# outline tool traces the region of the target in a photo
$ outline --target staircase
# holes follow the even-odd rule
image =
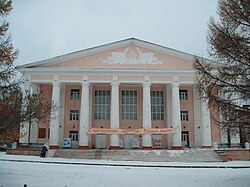
[[[208,150],[204,149],[196,149],[174,150],[136,150],[130,149],[118,150],[96,149],[87,150],[67,149],[59,149],[54,152],[53,157],[67,158],[78,159],[101,159],[105,160],[124,161],[134,161],[157,162],[222,162],[222,160],[213,150],[209,149]]]
[[[227,161],[227,154],[222,150],[217,150],[215,151],[218,155],[223,161]]]

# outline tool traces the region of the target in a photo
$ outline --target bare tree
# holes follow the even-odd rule
[[[11,36],[7,34],[8,28],[9,28],[9,24],[5,19],[5,17],[9,14],[12,9],[12,1],[10,0],[0,0],[0,54],[0,118],[3,118],[3,115],[8,115],[6,110],[5,109],[6,106],[10,106],[8,104],[14,96],[16,92],[18,84],[18,82],[15,76],[16,76],[15,69],[14,71],[13,63],[17,57],[18,53],[18,51],[13,49],[14,48],[11,42]],[[2,127],[6,125],[5,121],[4,124],[1,119],[0,125],[1,125],[0,129],[4,129]],[[4,135],[7,136],[7,134],[5,131]],[[1,135],[4,133],[0,133]]]
[[[12,0],[0,0],[0,62],[0,141],[6,140],[17,140],[19,135],[20,124],[24,122],[28,122],[36,120],[43,121],[49,120],[50,112],[53,112],[56,107],[52,102],[47,99],[43,93],[33,94],[26,92],[24,94],[22,88],[21,90],[21,85],[24,84],[24,80],[18,73],[14,66],[14,61],[16,60],[18,53],[14,48],[11,42],[11,36],[7,34],[8,29],[9,25],[5,18],[10,12],[12,9]]]
[[[194,62],[194,66],[197,71],[197,81],[198,89],[202,97],[209,100],[209,108],[217,108],[221,116],[219,120],[217,116],[213,119],[227,132],[229,144],[230,144],[230,136],[234,133],[240,133],[241,137],[241,143],[246,142],[246,136],[249,136],[250,130],[250,109],[248,104],[250,103],[250,0],[219,0],[218,13],[220,19],[217,21],[213,18],[211,18],[208,26],[208,34],[209,52],[214,61],[211,63],[205,62],[205,60],[197,57]]]

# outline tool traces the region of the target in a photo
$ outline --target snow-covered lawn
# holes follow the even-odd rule
[[[166,186],[170,187],[174,186],[183,187],[181,186],[190,187],[200,186],[204,187],[208,186],[217,187],[223,186],[228,187],[238,186],[243,187],[250,187],[250,168],[244,169],[218,168],[220,169],[202,168],[198,169],[186,168],[163,168],[155,167],[151,168],[115,166],[93,166],[50,163],[35,163],[23,162],[3,161],[4,159],[17,160],[47,161],[60,162],[65,162],[79,163],[83,162],[88,163],[94,162],[103,163],[114,163],[116,162],[97,160],[73,160],[69,159],[47,158],[43,159],[35,156],[25,156],[5,155],[4,153],[0,153],[0,178],[0,187],[22,187],[25,183],[29,187],[60,187],[83,187],[81,186],[91,187],[106,186],[111,187],[128,186],[126,187],[136,186],[140,187],[145,186],[150,186],[154,187],[161,186]],[[219,164],[224,165],[230,165],[249,166],[250,162],[230,162],[228,163],[187,163],[187,165],[215,165]],[[142,165],[146,164],[153,165],[157,164],[174,165],[178,165],[178,163],[141,163]],[[131,164],[138,164],[138,162],[128,162]],[[118,162],[121,163],[128,163],[126,162]]]

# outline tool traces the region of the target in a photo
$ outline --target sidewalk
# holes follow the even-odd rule
[[[101,160],[79,159],[57,158],[50,157],[42,158],[35,156],[10,155],[5,154],[5,152],[0,152],[0,163],[3,162],[21,162],[34,163],[57,164],[68,164],[75,165],[98,166],[108,166],[131,167],[142,167],[171,168],[232,168],[236,169],[243,168],[250,168],[250,161],[241,161],[221,162],[206,162],[208,163],[200,162],[187,163],[183,162],[153,162],[131,161],[121,161]]]

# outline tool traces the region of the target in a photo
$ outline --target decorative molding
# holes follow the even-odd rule
[[[160,60],[156,57],[154,53],[150,52],[145,53],[141,52],[141,50],[133,45],[132,45],[128,47],[122,52],[112,52],[110,53],[112,54],[102,61],[102,63],[107,64],[142,64],[140,65],[147,64],[154,65],[159,64],[163,64],[164,62]]]

